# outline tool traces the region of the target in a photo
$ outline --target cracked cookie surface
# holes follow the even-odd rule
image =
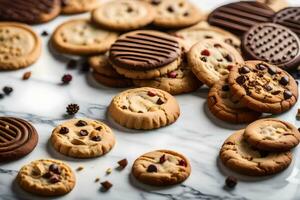
[[[239,172],[239,173],[251,176],[262,176],[275,174],[287,168],[290,164],[292,160],[292,153],[289,151],[276,153],[272,153],[258,150],[253,148],[247,143],[243,137],[244,130],[239,130],[230,136],[224,143],[220,151],[220,158],[225,166],[226,166],[232,170]]]
[[[143,155],[136,159],[132,167],[132,173],[136,179],[146,184],[158,186],[166,186],[180,183],[187,179],[191,172],[191,167],[189,161],[182,155],[176,152],[168,150],[158,150],[150,152]]]
[[[246,127],[244,137],[249,144],[255,148],[267,151],[287,151],[293,148],[299,144],[300,138],[300,134],[296,127],[289,123],[277,119],[273,119],[269,118],[270,119],[263,119],[256,121]]]
[[[260,61],[246,61],[245,64],[238,65],[232,68],[229,75],[229,82],[232,93],[235,97],[237,99],[246,106],[250,108],[259,112],[272,113],[281,113],[288,110],[296,103],[298,96],[298,88],[295,80],[290,74],[276,66],[268,64],[264,62]]]
[[[85,158],[96,157],[101,156],[107,153],[114,147],[115,141],[115,137],[112,131],[108,126],[103,123],[99,121],[88,119],[82,118],[84,119],[72,119],[65,122],[60,125],[53,130],[51,137],[51,142],[54,148],[61,153],[67,156],[79,158]]]
[[[147,87],[142,87],[140,88],[127,90],[114,97],[109,107],[109,113],[114,120],[121,125],[128,128],[137,129],[153,129],[161,127],[166,126],[175,122],[180,115],[180,111],[179,106],[176,100],[173,96],[166,92],[158,89]]]
[[[66,164],[60,161],[51,159],[42,159],[40,160],[32,161],[32,162],[22,167],[19,172],[17,176],[17,180],[20,186],[25,190],[29,192],[44,196],[52,196],[63,195],[70,192],[74,188],[76,180],[73,172],[71,168]]]

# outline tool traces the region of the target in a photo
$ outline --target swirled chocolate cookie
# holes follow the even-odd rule
[[[229,75],[229,83],[231,91],[235,98],[249,108],[254,110],[258,112],[273,113],[281,113],[286,111],[290,109],[296,102],[298,98],[298,88],[296,82],[292,76],[288,73],[280,68],[262,61],[246,61],[245,64],[241,64],[235,67],[231,68]]]
[[[33,0],[1,0],[0,3],[0,21],[14,21],[27,23],[32,24],[43,23],[51,20],[57,16],[59,15],[61,8],[61,4],[60,0],[37,0],[39,1]]]
[[[211,13],[208,17],[208,22],[213,25],[223,28],[240,36],[245,32],[249,30],[252,26],[261,23],[270,22],[275,12],[271,8],[266,5],[262,3],[251,1],[242,1],[238,2],[227,4],[220,7],[211,12]]]
[[[0,161],[5,161],[14,160],[22,157],[30,153],[35,147],[38,141],[38,135],[35,128],[28,122],[22,119],[11,117],[0,117]]]
[[[242,42],[242,51],[245,57],[250,60],[261,60],[278,66],[284,69],[289,69],[298,67],[300,63],[300,40],[296,34],[291,31],[287,28],[273,23],[263,23],[252,27],[244,36]]]
[[[141,31],[135,31],[127,33],[119,37],[117,41],[111,46],[110,53],[110,59],[112,63],[118,67],[139,71],[152,69],[164,66],[176,60],[180,55],[181,51],[180,46],[176,38],[168,34],[156,31],[143,30]]]

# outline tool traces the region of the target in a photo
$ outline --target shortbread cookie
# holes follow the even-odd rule
[[[113,65],[114,68],[117,72],[118,73],[125,76],[125,77],[133,79],[151,79],[155,78],[160,77],[171,72],[175,70],[180,66],[181,62],[181,58],[179,56],[176,60],[171,63],[164,66],[158,68],[140,71],[138,70],[132,70],[116,66],[117,65]]]
[[[75,14],[82,13],[93,10],[94,9],[101,5],[100,4],[98,0],[62,0],[62,8],[61,13],[66,14]]]
[[[170,28],[174,29],[187,27],[195,24],[199,22],[200,21],[205,19],[205,13],[198,9],[196,6],[185,0],[164,0],[154,4],[152,0],[151,4],[155,6],[156,10],[157,13],[153,23],[156,27],[157,26],[164,28]]]
[[[237,100],[232,99],[233,94],[231,94],[228,82],[228,78],[224,77],[213,85],[209,92],[207,99],[208,108],[209,108],[213,115],[222,120],[227,122],[234,123],[244,123],[251,122],[257,119],[258,119],[261,114],[255,111],[253,111],[249,109]]]
[[[47,159],[37,160],[32,162],[27,165],[23,166],[20,170],[17,177],[17,181],[20,186],[25,190],[32,193],[39,195],[46,196],[54,196],[63,195],[68,193],[74,188],[76,180],[75,176],[71,168],[66,164],[62,162],[57,160]]]
[[[51,142],[54,148],[61,153],[68,156],[79,158],[88,158],[101,156],[105,154],[110,151],[113,147],[115,143],[115,137],[112,131],[108,126],[103,123],[99,121],[83,118],[85,119],[72,119],[65,122],[60,125],[53,130],[51,138]]]
[[[229,75],[229,82],[232,94],[234,95],[234,98],[238,100],[243,104],[249,108],[258,112],[273,113],[281,113],[288,110],[296,103],[298,96],[298,88],[295,80],[290,74],[283,70],[273,65],[260,61],[246,61],[245,64],[241,64],[232,68]]]
[[[57,16],[59,15],[61,8],[61,4],[60,0],[37,0],[39,1],[33,0],[1,0],[0,3],[0,21],[13,21],[26,23],[30,24],[34,24],[43,23],[49,21],[53,19]]]
[[[174,95],[191,92],[197,90],[202,84],[195,76],[192,72],[190,68],[188,67],[187,63],[182,62],[179,67],[179,68],[160,77],[154,79],[146,80],[133,80],[133,82],[136,86],[141,87],[151,87],[160,89],[165,91],[173,95]]]
[[[164,66],[176,60],[180,56],[181,52],[180,46],[178,41],[175,37],[165,33],[157,31],[147,30],[140,30],[127,33],[119,37],[117,41],[113,44],[110,50],[110,61],[115,65],[119,67],[128,69],[133,70],[147,70],[156,68]]]
[[[219,81],[222,76],[227,76],[229,72],[229,68],[238,63],[244,63],[243,59],[240,54],[236,49],[229,45],[221,41],[213,39],[206,39],[199,42],[192,47],[188,53],[188,62],[192,69],[192,70],[199,80],[210,87],[212,87],[215,82]]]
[[[14,160],[18,159],[28,154],[36,147],[38,140],[38,135],[36,129],[28,122],[22,119],[11,117],[0,117],[0,162]]]
[[[30,27],[20,23],[0,22],[0,70],[13,70],[26,67],[32,64],[39,58],[41,51],[41,43],[40,39],[34,31]]]
[[[226,31],[217,27],[209,25],[207,22],[202,21],[196,25],[195,26],[177,31],[174,34],[175,36],[180,38],[180,39],[184,40],[184,42],[186,50],[188,50],[195,44],[205,39],[215,39],[220,40],[232,46],[236,49],[240,51],[240,46],[241,42],[239,38],[229,32]]]
[[[92,75],[95,80],[103,85],[110,87],[117,88],[124,88],[133,86],[133,83],[131,79],[125,78],[115,78],[104,75],[99,73],[93,72],[92,71]]]
[[[176,152],[168,150],[158,150],[150,152],[143,155],[136,159],[132,167],[132,173],[135,178],[143,183],[156,186],[167,186],[171,185],[178,184],[186,180],[189,176],[191,172],[191,167],[189,161],[182,155]]]
[[[128,128],[137,129],[145,129],[143,130],[159,128],[174,123],[180,115],[180,111],[179,106],[175,98],[168,93],[164,91],[158,89],[147,87],[138,88],[127,90],[114,97],[109,107],[109,113],[114,120],[121,125]]]
[[[220,158],[225,166],[239,173],[251,176],[260,176],[271,175],[279,172],[287,168],[290,164],[292,160],[292,153],[289,151],[284,152],[276,153],[261,151],[254,149],[244,140],[243,136],[244,130],[239,130],[230,136],[224,143],[220,151]]]
[[[287,0],[256,0],[259,2],[263,3],[267,5],[275,11],[278,11],[283,9],[287,7],[289,6],[287,5],[289,5]]]
[[[101,26],[105,28],[117,31],[125,31],[134,30],[145,26],[151,23],[154,19],[155,15],[155,11],[153,7],[147,3],[142,1],[122,0],[114,0],[103,4],[92,12],[92,21]]]
[[[293,148],[299,144],[300,138],[300,134],[296,127],[289,123],[277,119],[273,119],[269,118],[270,119],[263,119],[256,121],[246,127],[244,137],[247,142],[253,147],[261,150],[270,151],[287,151]]]
[[[118,35],[117,33],[112,32],[99,28],[92,24],[89,20],[81,19],[76,19],[78,20],[73,20],[65,22],[57,27],[51,39],[53,45],[55,49],[62,53],[80,55],[84,55],[102,53],[106,52],[110,47],[113,42],[117,39]]]

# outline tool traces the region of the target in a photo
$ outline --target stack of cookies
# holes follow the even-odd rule
[[[254,176],[263,176],[275,174],[287,168],[292,161],[292,153],[290,150],[298,145],[300,140],[300,132],[292,124],[276,119],[269,118],[256,121],[247,126],[246,129],[240,130],[231,135],[224,143],[220,151],[220,158],[224,165],[232,170],[245,175]]]

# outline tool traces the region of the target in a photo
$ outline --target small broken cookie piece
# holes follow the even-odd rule
[[[296,102],[298,98],[298,87],[295,80],[290,74],[276,66],[267,63],[262,61],[246,61],[245,63],[232,67],[229,75],[228,80],[232,94],[233,94],[235,99],[239,100],[241,103],[249,108],[258,112],[271,113],[276,114],[284,112],[290,109]]]
[[[297,128],[291,124],[277,119],[270,118],[258,120],[254,122],[247,126],[245,130],[244,137],[247,142],[253,147],[261,150],[268,151],[273,151],[277,152],[281,151],[287,151],[293,148],[299,144],[300,140],[300,134]]]
[[[63,195],[68,193],[74,188],[75,184],[75,176],[73,172],[69,166],[61,161],[49,159],[40,159],[42,160],[37,160],[30,163],[22,167],[18,174],[17,179],[18,184],[25,190],[32,193],[39,195],[46,196],[52,196]]]
[[[61,153],[68,156],[79,158],[89,158],[94,157],[101,156],[107,153],[114,147],[115,141],[115,137],[112,131],[107,125],[102,122],[90,119],[82,118],[84,119],[72,119],[65,122],[60,125],[53,130],[51,137],[51,142],[54,148]]]
[[[287,168],[290,164],[292,160],[292,153],[289,151],[275,153],[273,152],[268,152],[260,150],[255,149],[249,145],[246,141],[243,136],[245,130],[239,130],[230,136],[224,143],[221,149],[219,154],[220,158],[224,165],[232,170],[246,175],[253,176],[263,176],[275,174]]]
[[[142,87],[139,88],[127,90],[114,97],[109,107],[109,113],[112,118],[118,123],[123,126],[128,128],[137,129],[147,130],[159,128],[174,123],[180,115],[180,111],[179,106],[176,100],[173,96],[166,92],[161,90],[149,87]]]
[[[137,158],[132,167],[132,173],[135,178],[140,181],[146,184],[158,186],[165,186],[177,184],[182,182],[186,180],[189,176],[191,172],[191,167],[189,161],[182,155],[176,152],[168,150],[158,150],[149,152]]]

